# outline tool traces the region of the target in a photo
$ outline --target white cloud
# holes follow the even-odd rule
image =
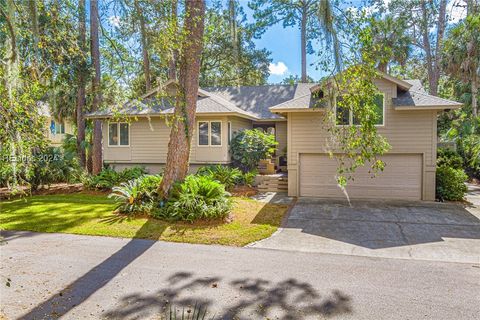
[[[121,21],[119,16],[110,16],[108,19],[109,23],[114,27],[119,27]]]
[[[269,66],[269,70],[270,74],[275,75],[283,75],[287,73],[288,69],[288,67],[282,62],[280,61],[276,63],[270,63]]]
[[[458,22],[462,19],[466,17],[467,13],[466,6],[466,1],[462,0],[456,0],[449,2],[447,5],[446,11],[449,18],[449,22],[453,23],[457,23]]]

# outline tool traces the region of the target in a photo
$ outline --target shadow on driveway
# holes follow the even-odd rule
[[[340,291],[336,290],[332,291],[330,295],[323,297],[309,284],[292,278],[277,283],[255,277],[232,280],[226,284],[222,283],[222,279],[217,277],[195,277],[193,273],[179,272],[172,275],[167,279],[168,287],[160,289],[156,292],[149,294],[136,293],[122,297],[117,307],[103,313],[109,319],[139,319],[151,316],[163,316],[170,308],[178,310],[189,310],[195,305],[207,310],[218,301],[213,301],[203,294],[208,288],[222,287],[223,290],[234,290],[235,294],[242,297],[231,305],[227,305],[215,314],[215,319],[269,319],[273,317],[279,319],[303,319],[313,317],[332,316],[352,313],[351,298]]]

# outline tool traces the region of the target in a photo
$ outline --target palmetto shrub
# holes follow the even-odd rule
[[[152,215],[156,217],[171,220],[177,220],[192,221],[200,219],[214,219],[227,217],[231,209],[231,201],[229,198],[230,194],[225,189],[224,185],[214,179],[210,176],[194,175],[189,175],[183,182],[177,183],[173,186],[167,201],[160,204],[160,206],[153,211]]]
[[[158,175],[145,175],[121,184],[120,186],[116,186],[112,188],[112,192],[109,196],[109,198],[114,198],[118,204],[116,209],[122,213],[147,213],[151,211],[157,198],[157,189],[162,179],[162,177]]]
[[[131,180],[136,179],[147,173],[145,168],[136,166],[131,168],[126,168],[122,171],[118,172],[111,168],[104,168],[99,174],[89,177],[84,181],[84,185],[89,188],[98,189],[111,189],[115,186],[119,185],[123,182],[127,182]]]
[[[210,166],[206,166],[199,169],[197,173],[198,175],[209,176],[213,179],[218,181],[224,185],[227,190],[229,190],[241,182],[242,178],[242,172],[237,168],[221,165],[214,165]]]

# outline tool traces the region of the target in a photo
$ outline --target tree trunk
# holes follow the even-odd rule
[[[472,108],[472,113],[473,117],[478,117],[478,102],[477,98],[478,92],[479,87],[477,70],[479,70],[479,67],[477,63],[477,58],[480,53],[477,48],[475,44],[474,33],[472,33],[472,37],[470,42],[468,46],[468,54],[471,61],[470,70],[472,76],[471,83],[471,92],[472,96],[471,100]],[[473,0],[469,0],[467,3],[467,16],[469,16],[477,14],[480,5],[477,1]]]
[[[476,71],[475,73],[476,68],[473,73],[472,78],[471,84],[472,102],[471,100],[472,106],[472,111],[473,117],[477,117],[478,115],[478,103],[477,99],[478,91],[478,77]]]
[[[100,61],[99,38],[99,25],[98,4],[98,0],[91,0],[90,5],[90,23],[91,45],[91,50],[92,62],[94,69],[94,75],[92,83],[93,98],[92,111],[98,111],[102,99],[101,92],[101,76]],[[93,137],[92,160],[92,174],[98,174],[102,169],[102,137],[101,120],[93,120]]]
[[[80,59],[79,65],[77,66],[78,78],[77,98],[76,105],[76,114],[77,136],[77,152],[81,168],[85,168],[86,162],[86,157],[84,145],[85,137],[85,127],[84,110],[86,101],[85,94],[85,74],[86,66],[85,62],[86,48],[86,19],[85,0],[79,0],[79,35]]]
[[[437,25],[437,36],[435,52],[435,58],[433,62],[433,69],[432,80],[430,86],[430,94],[437,96],[438,92],[438,85],[440,77],[441,69],[441,64],[443,44],[443,40],[445,31],[446,23],[446,8],[447,0],[441,0],[440,2],[438,18]]]
[[[177,58],[178,52],[174,49],[173,48],[172,56],[169,62],[168,73],[168,79],[171,80],[175,80],[177,77],[176,71],[177,65]],[[178,20],[177,22],[178,16],[177,12],[178,10],[178,4],[177,0],[172,0],[172,14],[171,21],[172,25],[170,26],[174,29],[175,35],[177,32]]]
[[[239,64],[239,45],[237,29],[236,10],[236,0],[229,0],[229,15],[230,35],[232,43],[233,53],[233,60],[235,63],[235,73],[237,85],[238,87],[240,84],[240,77],[238,77],[239,73],[238,62]]]
[[[427,64],[427,68],[429,83],[429,90],[430,94],[436,90],[434,80],[433,60],[430,42],[429,36],[428,19],[427,5],[425,0],[422,0],[421,4],[422,16],[422,24],[421,28],[422,32],[422,37],[423,45],[426,56]]]
[[[166,165],[162,181],[159,187],[159,194],[164,198],[166,198],[174,182],[182,180],[185,178],[188,172],[191,141],[195,123],[195,117],[199,83],[200,61],[199,57],[201,56],[203,47],[205,4],[203,0],[186,0],[186,15],[184,25],[185,32],[187,36],[182,45],[180,61],[179,80],[179,86],[177,93],[173,124],[171,130]]]
[[[306,50],[307,43],[306,39],[307,15],[307,10],[306,6],[302,6],[301,19],[301,81],[302,83],[306,83],[307,81]]]
[[[150,61],[148,49],[148,39],[143,12],[137,0],[135,0],[134,3],[136,12],[138,17],[140,28],[141,43],[142,47],[143,65],[143,69],[145,80],[145,86],[146,92],[150,91],[151,87],[150,65]]]
[[[30,19],[33,42],[34,57],[33,68],[38,81],[40,78],[40,74],[39,65],[40,61],[39,42],[39,35],[38,18],[38,14],[37,9],[36,0],[29,0]]]

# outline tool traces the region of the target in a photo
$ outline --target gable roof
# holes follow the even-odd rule
[[[282,117],[270,111],[271,107],[306,96],[311,94],[310,89],[316,85],[315,83],[300,83],[293,85],[273,85],[251,86],[229,87],[211,87],[203,89],[208,92],[213,93],[234,104],[238,107],[253,114],[259,119],[278,119]]]
[[[321,110],[321,105],[318,109],[317,99],[311,94],[319,89],[319,85],[314,83],[299,83],[294,85],[275,85],[199,88],[196,113],[200,114],[210,114],[235,115],[253,120],[268,120],[285,119],[276,113],[283,112]],[[392,99],[394,108],[403,110],[428,109],[447,109],[459,107],[463,104],[430,95],[424,90],[420,80],[400,80],[380,72],[381,77],[397,85],[397,97]],[[117,114],[125,116],[158,116],[172,114],[174,107],[172,99],[162,97],[156,98],[155,94],[159,92],[160,86],[140,97],[140,100],[132,100],[117,108],[113,107],[107,110],[102,110],[90,113],[86,117],[93,118],[108,118]],[[165,88],[174,83],[170,81],[161,86]]]
[[[386,74],[380,73],[381,77],[396,84],[397,86],[397,97],[392,99],[392,102],[395,109],[402,110],[441,109],[451,109],[460,107],[462,104],[457,102],[430,95],[425,90],[422,85],[420,80],[416,79],[410,80],[400,80]],[[304,96],[291,100],[285,102],[270,108],[270,112],[282,112],[320,110],[322,109],[323,105],[317,105],[311,95],[304,95]]]

